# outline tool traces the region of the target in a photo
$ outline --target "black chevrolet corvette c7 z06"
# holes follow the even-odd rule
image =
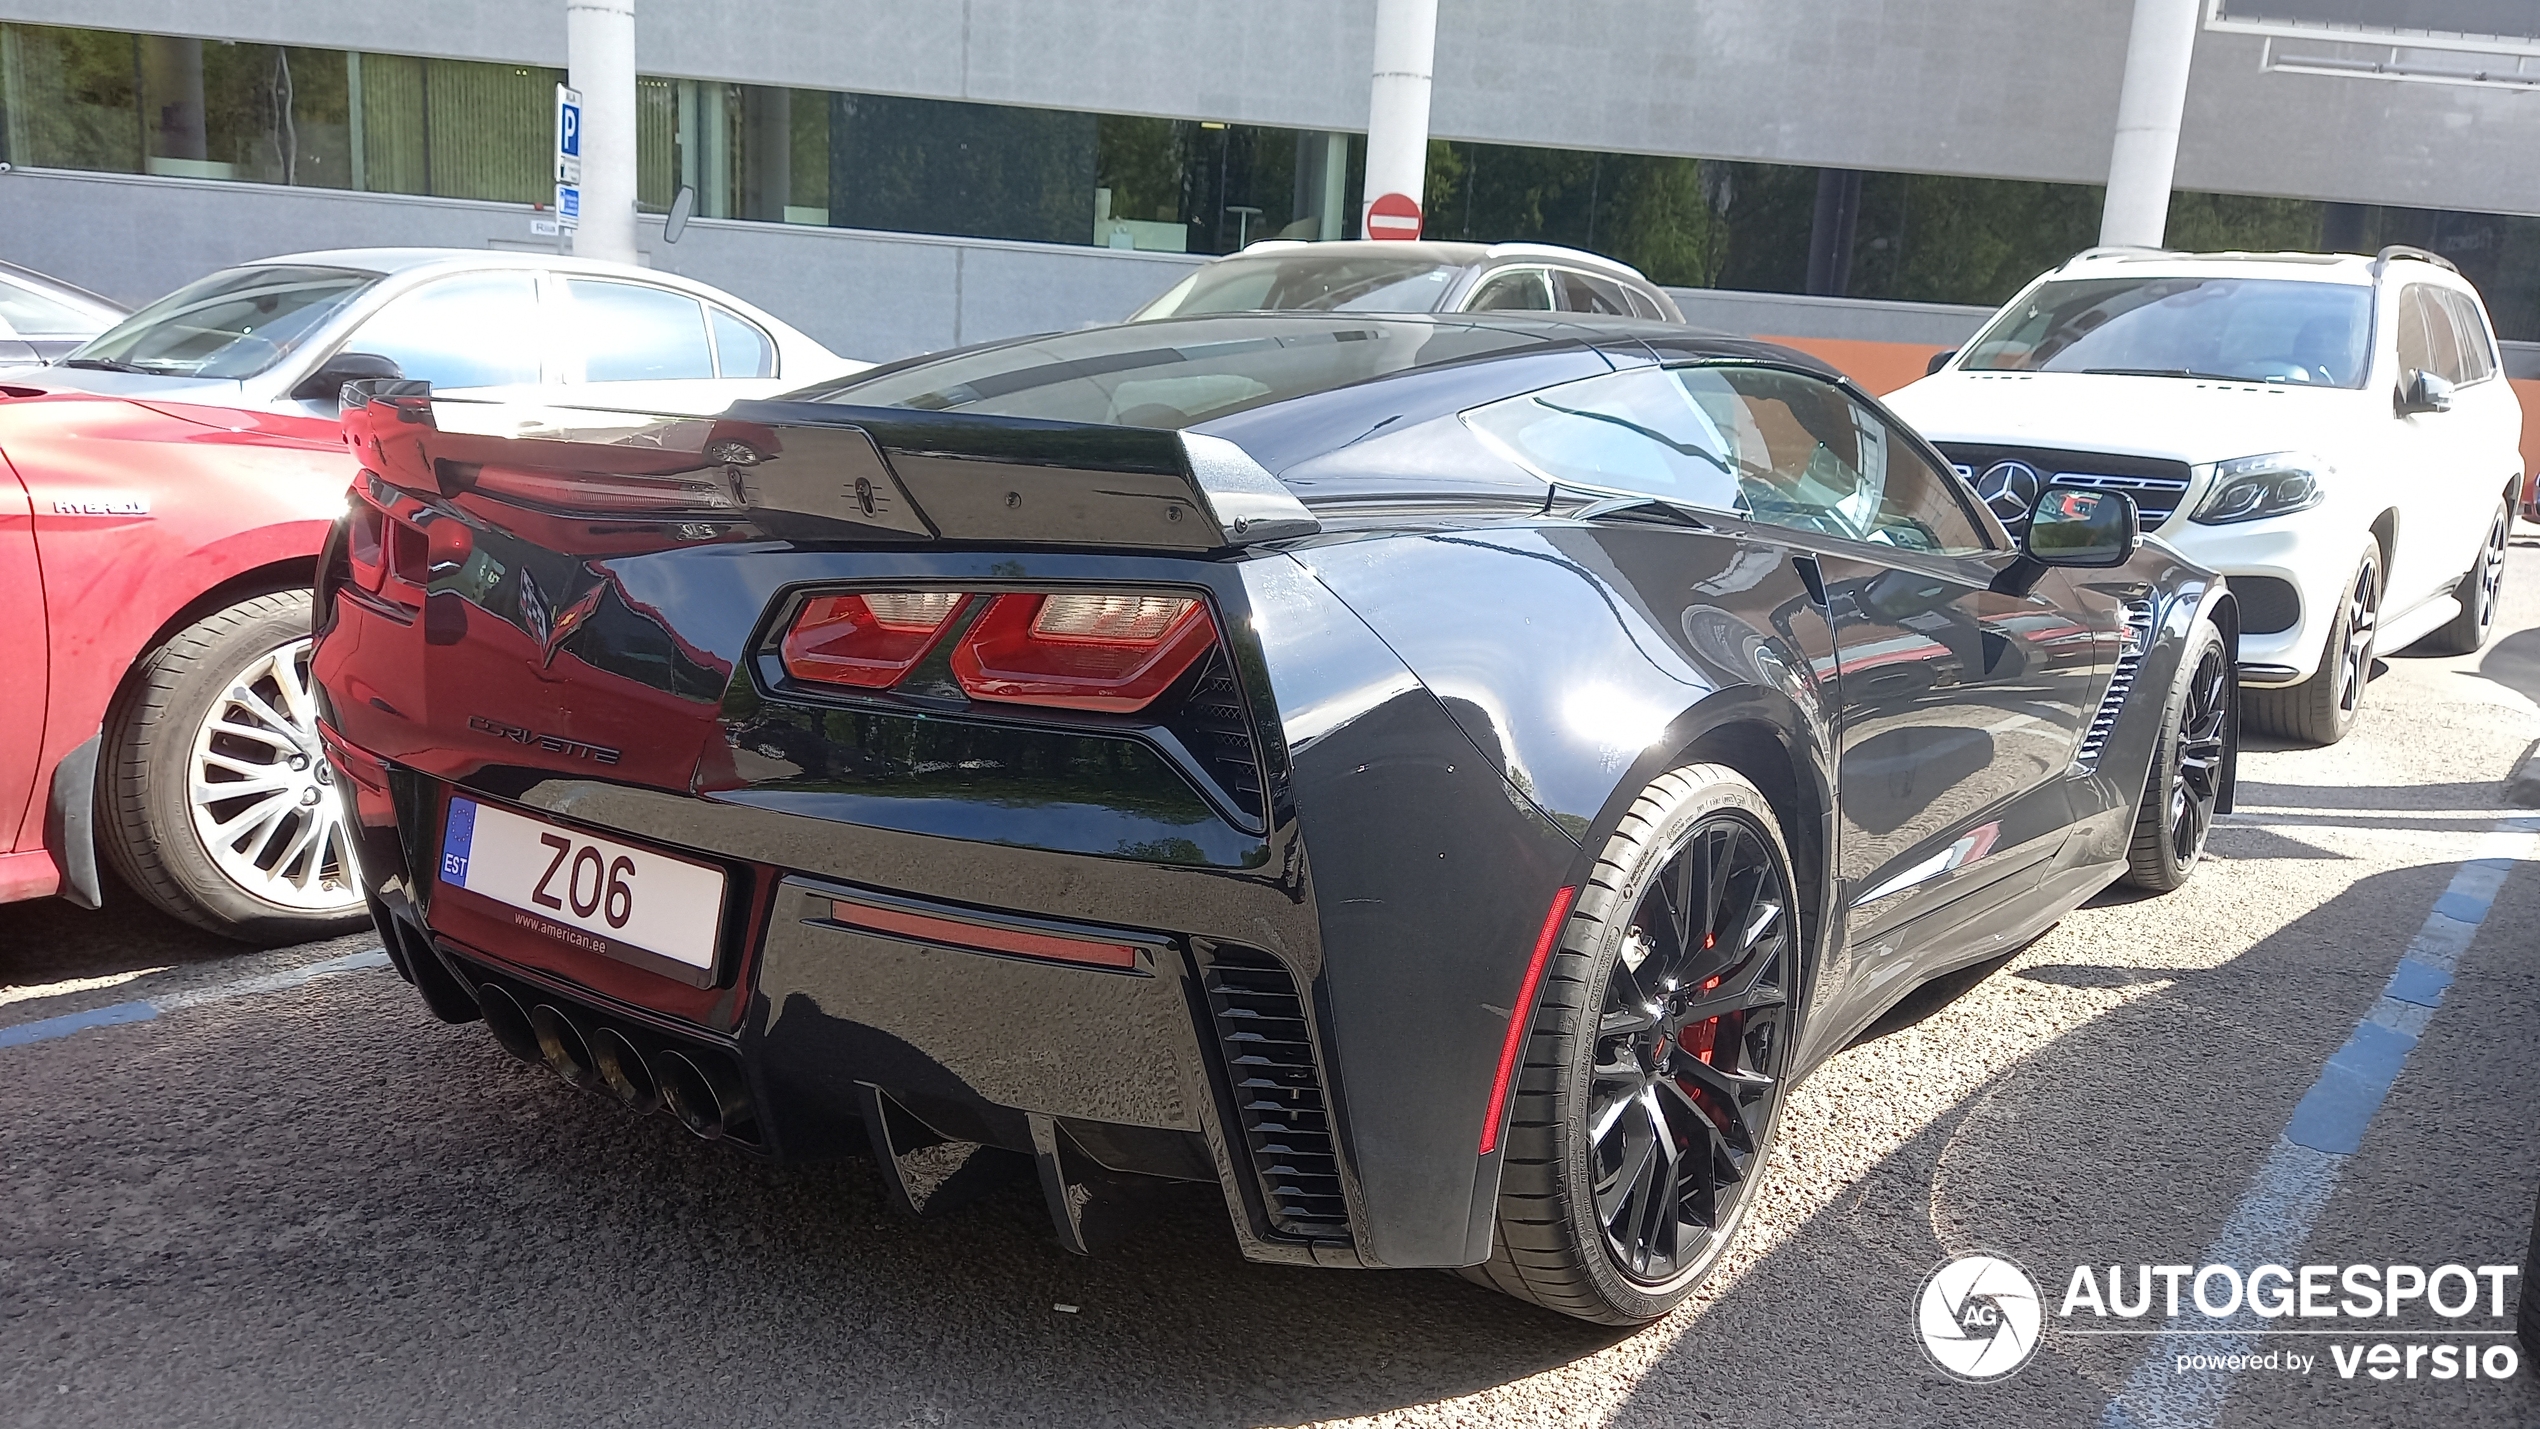
[[[1094,329],[921,358],[704,420],[596,415],[587,429],[388,384],[353,387],[346,428],[365,469],[321,568],[316,671],[328,748],[352,791],[373,910],[400,967],[435,1012],[593,1089],[774,1157],[870,1153],[897,1205],[939,1209],[971,1164],[1037,1168],[1060,1240],[1077,1250],[1110,1234],[1143,1177],[1214,1183],[1252,1259],[1354,1267],[1444,1267],[1572,1316],[1623,1324],[1661,1315],[1713,1264],[1756,1195],[1787,1088],[1924,977],[2012,950],[2117,877],[2165,890],[2186,878],[2233,780],[2235,607],[2223,583],[2140,537],[2123,494],[2056,487],[2017,546],[1925,443],[1825,367],[1786,350],[1627,319],[1260,314]]]

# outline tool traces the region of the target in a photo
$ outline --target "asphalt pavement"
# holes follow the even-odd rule
[[[2288,1264],[2520,1264],[2540,1175],[2540,832],[2540,811],[2505,804],[2506,785],[2540,736],[2540,538],[2524,527],[2512,555],[2504,635],[2480,657],[2386,656],[2358,731],[2334,750],[2251,748],[2239,798],[2191,886],[2163,900],[2108,893],[2027,948],[1921,991],[1795,1091],[1749,1236],[1697,1299],[1634,1334],[1581,1326],[1436,1273],[1351,1273],[1254,1266],[1238,1258],[1213,1191],[1166,1200],[1149,1226],[1093,1261],[1059,1251],[1028,1184],[926,1223],[896,1218],[862,1163],[771,1168],[695,1141],[665,1117],[635,1117],[503,1056],[482,1028],[437,1024],[361,936],[265,953],[220,943],[118,899],[100,914],[49,902],[0,908],[0,1424],[57,1425],[1404,1425],[1993,1424],[2499,1425],[2540,1423],[2540,1381],[2340,1375],[2328,1344],[2511,1344],[2470,1334],[2505,1321],[2411,1315],[2254,1348],[2312,1355],[2312,1368],[2177,1369],[2179,1355],[2239,1342],[2079,1332],[2154,1323],[2055,1316],[2074,1266],[2201,1265],[2259,1250]],[[2048,1304],[2035,1356],[2004,1381],[1968,1385],[1940,1373],[1916,1336],[1915,1300],[1936,1264],[1981,1249],[2028,1268]],[[2348,1152],[2310,1148],[2321,1107],[2358,1116]],[[2450,984],[2386,997],[2401,960],[2441,963]],[[2389,1050],[2391,1027],[2416,1039],[2359,1094],[2356,1048]]]

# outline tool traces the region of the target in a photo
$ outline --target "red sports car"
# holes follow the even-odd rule
[[[0,902],[59,894],[89,907],[100,902],[100,861],[164,911],[212,930],[261,942],[305,938],[357,925],[366,915],[339,804],[317,737],[307,675],[313,562],[355,472],[341,435],[335,395],[348,378],[408,375],[511,396],[513,420],[534,428],[544,404],[700,412],[857,369],[784,324],[707,286],[640,269],[537,255],[422,249],[313,252],[217,272],[151,305],[52,366],[0,369],[0,695]]]

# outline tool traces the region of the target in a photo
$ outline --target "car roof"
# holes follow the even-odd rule
[[[2049,280],[2089,277],[2263,277],[2283,280],[2373,286],[2388,272],[2466,287],[2466,283],[2447,262],[2410,251],[2395,251],[2389,259],[2361,254],[2284,251],[2270,252],[2248,251],[2190,252],[2165,250],[2100,248],[2083,251],[2049,274]]]
[[[1568,264],[1645,282],[1649,282],[1637,269],[1601,254],[1557,245],[1521,242],[1487,243],[1421,240],[1361,240],[1322,241],[1264,240],[1215,261],[1223,262],[1246,258],[1289,258],[1304,256],[1336,260],[1379,255],[1471,267],[1496,262],[1523,260]]]
[[[738,301],[707,284],[670,272],[634,265],[553,253],[484,249],[406,247],[383,247],[316,250],[277,255],[228,266],[239,268],[291,265],[334,267],[397,277],[438,270],[528,269],[630,278],[696,292],[716,294],[721,301]]]

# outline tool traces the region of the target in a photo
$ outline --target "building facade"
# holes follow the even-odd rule
[[[720,285],[786,316],[841,352],[870,359],[1121,316],[1202,256],[1263,239],[1355,236],[1374,0],[1243,6],[1216,0],[638,0],[639,200],[657,215],[687,186],[700,216],[675,246],[644,225],[645,261]],[[1588,0],[1552,11],[1507,0],[1446,0],[1440,7],[1427,198],[1431,236],[1565,242],[1610,253],[1683,290],[1695,319],[1780,331],[1792,315],[1833,328],[1951,330],[2096,237],[2131,0]],[[225,0],[0,0],[0,254],[135,304],[229,261],[319,247],[411,243],[528,248],[550,188],[551,104],[566,56],[563,4],[452,0],[389,9]],[[2506,338],[2540,337],[2540,43],[2528,0],[2207,0],[2183,125],[2168,241],[2191,248],[2433,247],[2481,283]],[[1752,300],[1773,293],[1856,301],[1825,307]],[[1910,318],[1893,303],[1957,305]]]

